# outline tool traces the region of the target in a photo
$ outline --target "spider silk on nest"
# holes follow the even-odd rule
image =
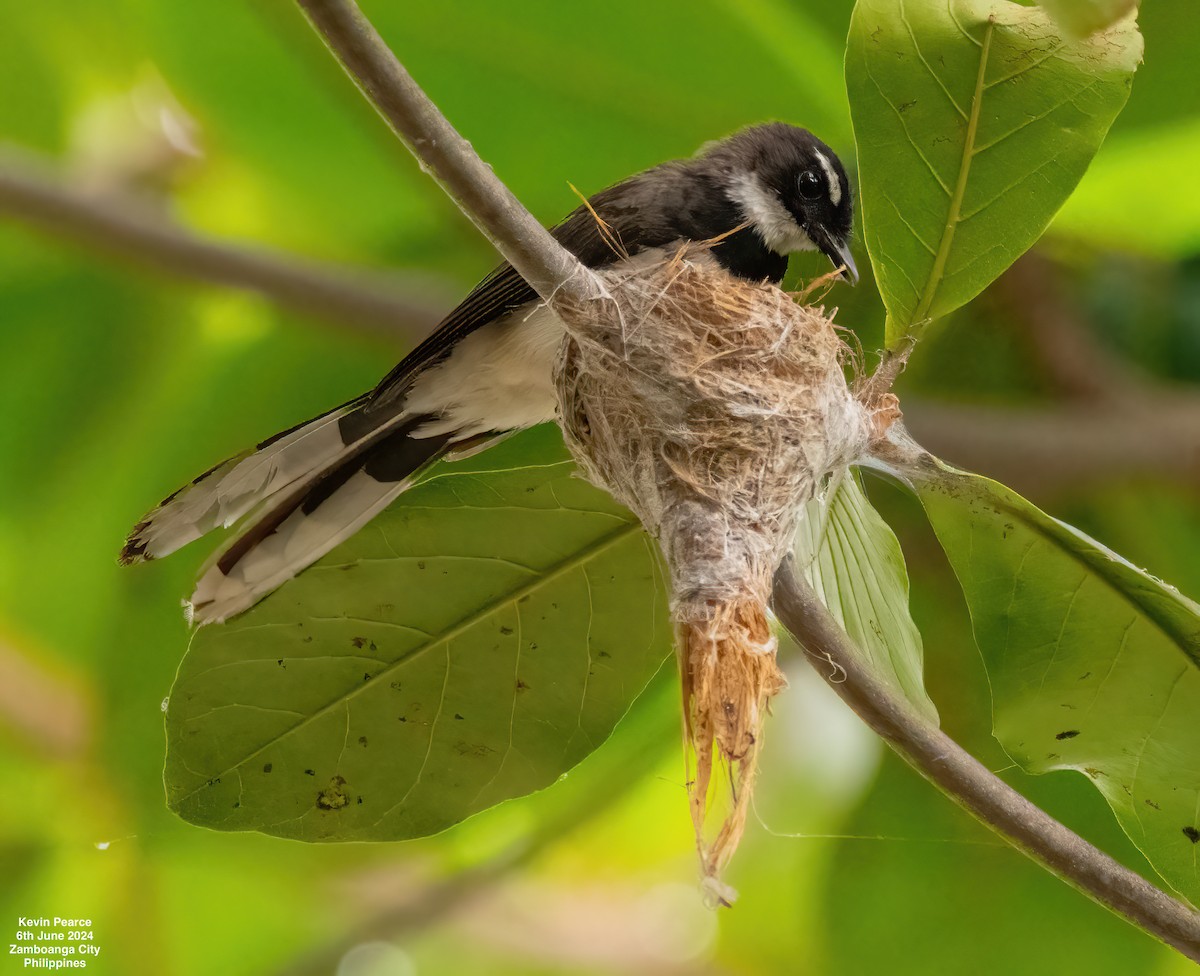
[[[605,294],[591,301],[556,300],[553,305],[568,327],[555,371],[560,421],[567,444],[586,476],[633,510],[659,544],[669,570],[683,692],[685,732],[695,766],[688,776],[691,810],[706,888],[719,903],[734,897],[719,877],[739,841],[749,806],[763,724],[770,701],[787,683],[778,667],[768,605],[774,573],[791,547],[802,509],[826,479],[862,454],[874,431],[872,413],[853,396],[842,367],[848,351],[823,308],[804,305],[773,284],[748,282],[730,275],[710,256],[711,243],[685,245],[672,259],[637,259],[598,274]],[[714,761],[731,767],[721,824],[706,829],[706,814],[726,778],[713,776]]]

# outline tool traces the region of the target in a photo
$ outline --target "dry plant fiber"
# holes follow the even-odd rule
[[[718,903],[733,900],[719,876],[741,837],[749,804],[764,720],[771,698],[785,686],[767,608],[773,574],[791,546],[800,510],[827,476],[859,455],[868,440],[869,417],[847,387],[842,368],[845,347],[823,309],[799,304],[778,287],[736,279],[721,268],[706,245],[686,245],[671,259],[642,257],[600,274],[606,296],[586,303],[554,302],[568,329],[556,369],[560,422],[568,445],[586,476],[633,510],[658,541],[670,571],[672,615],[677,627],[689,764],[690,803],[706,889]],[[705,821],[714,801],[724,809],[721,824],[710,830]],[[729,766],[729,777],[713,776],[714,763]],[[714,796],[728,784],[728,796]]]

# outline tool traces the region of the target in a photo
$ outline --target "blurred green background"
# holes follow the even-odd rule
[[[664,674],[606,746],[551,790],[492,810],[434,839],[393,845],[310,846],[263,837],[212,833],[178,822],[163,807],[161,705],[189,636],[178,607],[209,542],[162,563],[121,571],[114,561],[125,531],[155,500],[216,460],[373,385],[405,345],[281,309],[264,297],[165,277],[25,225],[9,191],[0,192],[0,764],[0,929],[11,942],[18,915],[91,916],[102,953],[90,973],[139,974],[775,973],[1182,974],[1188,964],[1011,852],[886,752],[797,659],[771,722],[755,817],[729,876],[742,899],[719,916],[700,906],[684,791],[674,675]],[[1004,480],[1193,596],[1200,594],[1200,429],[1158,424],[1163,413],[1200,416],[1200,87],[1194,83],[1194,0],[1147,0],[1141,15],[1147,59],[1107,144],[1042,245],[971,306],[938,325],[900,385],[914,435],[950,460]],[[0,36],[0,139],[41,155],[37,166],[101,197],[117,194],[201,234],[330,263],[429,272],[428,301],[465,290],[494,264],[494,254],[373,115],[289,2],[65,1],[8,6]],[[420,4],[376,1],[362,5],[426,90],[524,202],[549,223],[576,203],[568,181],[587,193],[753,121],[776,118],[807,125],[853,161],[840,61],[850,0],[698,0]],[[948,730],[997,771],[1010,764],[990,738],[987,691],[956,585],[914,504],[882,485],[873,496],[904,541],[927,658],[927,681]],[[1002,775],[1076,829],[1139,870],[1146,867],[1081,776],[1032,779],[1006,769]],[[881,345],[882,312],[870,282],[832,295],[868,353]],[[796,259],[794,275],[820,270],[820,262]]]

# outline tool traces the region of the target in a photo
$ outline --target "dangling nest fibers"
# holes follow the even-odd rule
[[[802,305],[774,285],[748,283],[723,271],[705,245],[688,245],[671,260],[642,260],[599,275],[607,295],[578,305],[565,299],[553,303],[569,329],[556,368],[560,421],[568,445],[587,477],[632,509],[658,541],[669,567],[684,698],[685,731],[696,766],[689,780],[691,808],[706,885],[720,902],[731,899],[718,877],[743,832],[763,722],[771,698],[785,686],[767,610],[773,574],[791,546],[800,512],[827,474],[858,456],[868,440],[870,417],[849,391],[841,368],[846,350],[824,309]],[[716,757],[731,767],[723,822],[713,833],[705,827]]]

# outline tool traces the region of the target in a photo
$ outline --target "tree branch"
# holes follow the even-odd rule
[[[956,465],[985,474],[1031,495],[1084,482],[1144,475],[1168,478],[1193,486],[1200,484],[1200,397],[1194,393],[1159,390],[1119,402],[1039,408],[1004,409],[971,405],[941,405],[908,397],[904,403],[905,422],[917,439],[935,454]]]
[[[299,257],[217,243],[169,222],[147,201],[128,195],[95,195],[71,187],[46,164],[38,164],[27,154],[8,148],[0,151],[0,211],[37,229],[106,254],[174,275],[254,291],[294,311],[334,321],[341,327],[416,342],[445,314],[450,292],[427,276],[373,273],[360,269],[338,269]]]
[[[419,87],[352,0],[296,0],[339,62],[405,145],[478,228],[543,299],[550,300],[560,289],[581,300],[600,294],[593,274],[551,236],[481,159]]]
[[[956,803],[996,831],[1013,846],[1080,891],[1181,952],[1191,960],[1200,962],[1200,915],[1158,889],[1081,838],[1009,787],[877,680],[862,660],[862,656],[807,582],[797,578],[789,558],[776,576],[773,605],[779,620],[815,660],[832,665],[837,680],[826,679],[835,692],[907,762]],[[818,672],[827,677],[830,670],[819,666]]]

